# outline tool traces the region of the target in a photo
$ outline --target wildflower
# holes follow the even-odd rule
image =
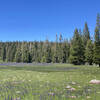
[[[75,91],[77,89],[73,88],[68,89],[71,91]]]
[[[80,88],[82,86],[77,86]]]
[[[21,100],[21,98],[19,96],[18,98],[14,98],[13,100]]]
[[[20,91],[16,91],[17,94],[22,93]]]
[[[77,83],[73,82],[72,81],[72,85],[75,85]]]
[[[87,99],[92,98],[89,96],[87,96]]]
[[[76,98],[76,96],[70,96],[70,98]]]
[[[70,89],[72,87],[69,85],[65,88]]]
[[[56,94],[52,92],[51,92],[49,93],[48,94],[48,95],[53,96]]]
[[[28,81],[31,82],[31,80]]]

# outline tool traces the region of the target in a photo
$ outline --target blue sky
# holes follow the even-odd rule
[[[61,32],[63,35],[63,37],[70,38],[73,36],[74,29],[76,28],[80,28],[83,30],[84,25],[85,21],[87,21],[91,34],[93,35],[96,22],[96,16],[100,11],[100,0],[0,0],[0,40],[5,41],[21,40],[19,41],[25,40],[29,41],[36,40],[44,40],[47,38],[50,40],[55,40],[55,36],[57,32],[58,36]]]

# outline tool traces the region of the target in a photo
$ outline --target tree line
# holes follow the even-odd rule
[[[94,63],[99,65],[100,67],[100,16],[98,13],[97,16],[96,27],[94,33],[95,34],[94,39],[91,39],[90,31],[89,30],[88,25],[86,22],[85,24],[83,32],[82,32],[76,28],[74,32],[74,34],[71,40],[68,41],[65,37],[64,39],[61,33],[59,37],[56,33],[56,41],[52,42],[51,43],[48,39],[44,41],[28,41],[30,42],[25,41],[21,41],[5,42],[0,41],[0,61],[3,62],[23,62],[28,63],[35,62],[42,63],[40,62],[47,63],[71,63],[77,65],[83,64],[87,63],[91,65]]]

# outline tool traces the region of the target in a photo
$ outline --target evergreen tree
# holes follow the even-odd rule
[[[96,26],[98,29],[100,34],[100,14],[98,13],[97,15]]]
[[[17,63],[22,62],[22,54],[21,49],[22,48],[18,47],[15,55],[15,62],[19,62]]]
[[[68,62],[69,52],[68,41],[66,40],[65,39],[62,45],[62,63],[64,63]]]
[[[100,28],[96,27],[95,32],[95,36],[94,49],[94,63],[99,64],[100,67],[100,34],[99,29]]]
[[[93,45],[91,40],[88,40],[85,51],[85,61],[89,63],[91,66],[93,62]]]
[[[30,62],[30,56],[27,44],[28,43],[24,42],[22,44],[22,61],[27,63]]]
[[[71,44],[70,53],[70,58],[69,58],[71,63],[76,64],[76,65],[79,64],[83,64],[84,62],[84,49],[82,40],[80,34],[78,33],[78,29],[75,29],[74,36]]]
[[[1,61],[14,62],[12,61],[21,62],[41,62],[52,63],[50,62],[59,63],[65,63],[69,61],[74,64],[84,64],[84,61],[88,62],[90,65],[93,62],[100,65],[100,17],[99,13],[97,16],[97,20],[95,32],[95,40],[93,44],[90,38],[90,34],[89,29],[87,23],[85,23],[85,28],[84,26],[83,34],[80,33],[82,33],[80,29],[78,33],[78,29],[75,30],[73,38],[68,42],[69,41],[63,40],[61,33],[59,39],[57,35],[56,36],[56,40],[55,42],[51,42],[47,40],[48,41],[40,41],[42,42],[36,41],[32,41],[28,42],[26,41],[22,42],[18,41],[14,42],[0,42],[0,59]],[[94,49],[93,48],[94,46]],[[94,54],[93,52],[94,51]]]
[[[53,60],[54,63],[58,63],[59,62],[58,57],[58,37],[56,33],[56,41],[54,47]]]
[[[38,42],[36,40],[33,45],[33,51],[32,62],[38,62]]]
[[[7,52],[6,60],[10,62],[13,62],[15,57],[16,49],[16,45],[14,45],[14,42],[10,42],[9,45]]]
[[[59,63],[62,63],[63,53],[62,46],[63,42],[63,38],[61,33],[59,39],[58,52],[58,57]]]
[[[85,23],[85,24],[83,32],[83,38],[84,46],[86,46],[88,40],[90,40],[90,34],[88,26],[86,22]]]
[[[4,43],[2,44],[1,53],[1,60],[4,61],[6,60],[6,49]]]
[[[47,63],[51,63],[52,61],[51,48],[48,40],[46,40],[46,44],[45,57],[45,62]]]
[[[38,45],[38,62],[40,63],[42,59],[43,55],[43,42],[41,40]],[[43,62],[43,61],[42,60],[42,62]]]

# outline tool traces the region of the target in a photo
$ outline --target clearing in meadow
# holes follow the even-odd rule
[[[10,63],[6,64],[0,64],[0,100],[100,100],[100,84],[90,84],[90,81],[93,80],[100,80],[100,70],[98,67],[94,66],[76,66],[69,64],[25,64],[19,63],[21,64],[13,63]]]

